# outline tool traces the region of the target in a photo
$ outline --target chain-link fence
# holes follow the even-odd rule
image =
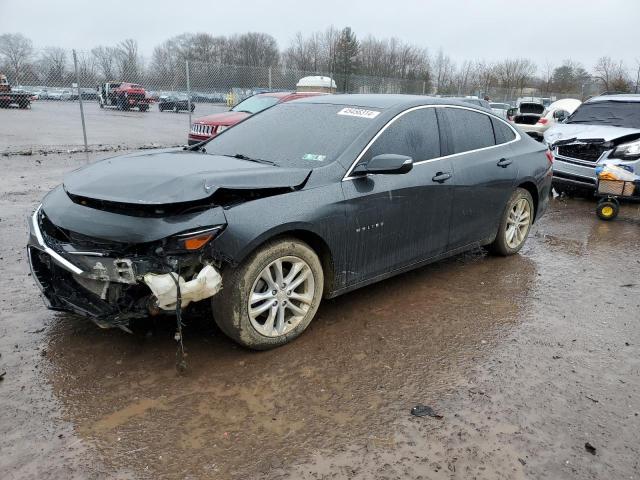
[[[8,123],[10,143],[3,146],[5,151],[25,147],[31,148],[61,146],[67,148],[137,148],[145,145],[164,146],[185,144],[193,119],[226,111],[251,95],[264,92],[295,91],[300,78],[320,75],[330,77],[335,81],[335,93],[438,94],[431,83],[421,79],[376,77],[320,71],[302,71],[280,66],[253,67],[169,59],[156,59],[146,66],[136,54],[129,56],[106,51],[77,52],[54,48],[40,51],[39,61],[23,68],[4,72],[16,93],[26,93],[31,99],[31,110],[27,116],[0,110],[0,116],[12,116]],[[492,86],[481,88],[459,88],[448,95],[488,97],[492,100],[511,103],[522,97],[547,97],[553,100],[568,97],[582,98],[597,93],[597,85],[587,84],[582,86],[582,91],[571,94],[556,94],[539,89],[525,88],[499,88]]]

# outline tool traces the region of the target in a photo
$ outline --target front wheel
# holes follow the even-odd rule
[[[525,189],[521,188],[517,188],[513,193],[510,198],[503,213],[495,240],[489,247],[490,251],[498,255],[507,256],[517,253],[522,247],[526,240],[534,218],[534,204],[530,193]]]
[[[317,255],[307,244],[292,238],[285,238],[272,241],[260,248],[238,267],[223,273],[223,289],[212,301],[214,319],[222,331],[231,338],[245,347],[258,350],[265,350],[285,344],[299,336],[307,327],[315,315],[322,297],[324,280],[322,267]]]

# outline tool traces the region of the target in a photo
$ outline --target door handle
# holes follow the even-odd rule
[[[497,162],[497,166],[504,168],[505,168],[511,164],[512,162],[512,160],[511,159],[503,158]]]
[[[433,178],[432,176],[432,181],[439,183],[443,183],[449,179],[450,179],[452,175],[451,174],[450,172],[437,172],[435,176]]]

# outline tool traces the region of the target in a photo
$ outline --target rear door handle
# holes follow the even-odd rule
[[[432,176],[432,181],[439,183],[443,183],[445,182],[452,177],[451,173],[449,172],[437,172],[435,176],[433,178]]]
[[[503,158],[497,162],[497,166],[501,166],[499,167],[505,168],[511,164],[512,162],[512,160],[511,159]]]

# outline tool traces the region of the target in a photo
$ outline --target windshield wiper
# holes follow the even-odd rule
[[[278,166],[275,162],[268,160],[249,157],[243,154],[237,153],[233,155],[223,155],[225,156],[238,159],[249,161],[257,163],[265,164],[274,166]]]
[[[254,112],[246,110],[234,110],[237,112],[252,114],[254,113]]]

